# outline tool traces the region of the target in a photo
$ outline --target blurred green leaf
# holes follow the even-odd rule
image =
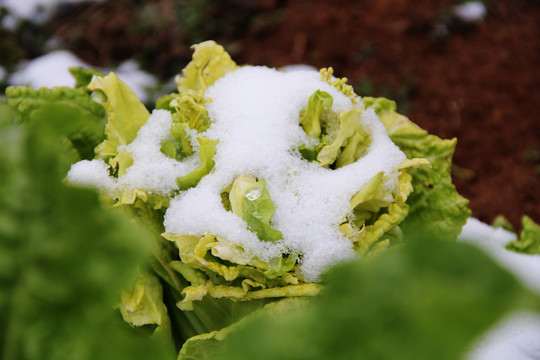
[[[73,189],[62,184],[59,170],[60,162],[57,145],[61,136],[54,122],[41,121],[23,126],[14,125],[11,117],[1,116],[0,121],[0,357],[5,360],[34,359],[81,359],[168,359],[172,353],[165,344],[154,342],[123,323],[115,306],[120,301],[120,291],[134,281],[139,266],[143,265],[150,253],[146,243],[147,233],[121,213],[102,208],[97,195],[89,190]]]
[[[409,360],[459,359],[466,353],[474,340],[503,316],[513,309],[538,306],[538,298],[522,288],[513,277],[500,268],[480,250],[464,244],[438,241],[415,241],[370,259],[341,265],[331,270],[325,280],[327,286],[321,295],[305,308],[277,317],[268,316],[252,322],[231,336],[227,348],[226,359],[392,359]]]
[[[64,136],[55,146],[63,148],[57,152],[64,157],[63,168],[67,167],[73,162],[80,159],[94,159],[94,149],[104,138],[104,132],[107,116],[105,109],[102,105],[94,101],[89,93],[84,89],[73,89],[66,87],[57,87],[52,89],[44,88],[37,90],[26,87],[9,87],[6,91],[10,104],[16,112],[18,122],[29,124],[39,122],[54,123],[54,127]]]
[[[92,80],[93,76],[105,77],[105,75],[101,72],[97,70],[89,68],[77,67],[69,67],[69,71],[74,78],[76,82],[75,84],[75,88],[82,88],[86,89]]]
[[[506,248],[513,251],[520,253],[535,254],[540,254],[540,225],[536,223],[530,218],[528,216],[524,216],[522,219],[523,230],[522,230],[518,239],[507,244]]]
[[[223,351],[223,344],[226,343],[227,338],[246,323],[262,316],[287,316],[287,312],[293,311],[305,305],[308,299],[300,297],[289,297],[270,303],[259,309],[254,310],[248,315],[230,325],[218,330],[194,336],[186,341],[179,353],[178,360],[206,360],[219,359]]]

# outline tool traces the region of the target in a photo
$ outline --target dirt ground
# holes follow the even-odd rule
[[[174,1],[150,1],[154,8],[171,10],[160,14],[163,28],[150,30],[139,27],[139,32],[126,36],[122,29],[135,20],[142,21],[141,14],[136,12],[136,6],[111,5],[90,23],[85,22],[93,16],[81,11],[61,14],[53,28],[67,43],[71,42],[77,54],[86,60],[97,65],[111,57],[126,57],[136,53],[152,69],[182,68],[190,55],[186,40],[199,41],[210,37],[224,44],[238,63],[262,64],[275,67],[298,63],[310,64],[316,67],[334,67],[336,76],[347,77],[360,95],[382,95],[395,99],[400,107],[412,120],[432,133],[444,138],[458,137],[453,175],[457,190],[469,200],[473,215],[488,223],[501,213],[519,228],[520,218],[525,213],[540,223],[540,125],[538,108],[540,99],[540,2],[531,0],[498,0],[486,1],[488,11],[485,20],[475,25],[460,23],[450,14],[454,1],[358,0],[289,0],[258,0],[190,1],[201,6],[198,13],[187,7],[175,7],[182,19],[196,19],[178,25],[174,17]],[[151,13],[151,7],[145,6],[145,14]]]
[[[346,76],[358,88],[384,95],[406,103],[401,105],[411,119],[432,133],[444,138],[458,137],[453,176],[458,191],[469,199],[473,215],[488,223],[500,213],[518,225],[522,214],[527,214],[538,222],[540,218],[540,125],[538,108],[540,99],[540,6],[530,0],[494,1],[490,3],[485,21],[475,26],[465,26],[452,20],[448,12],[452,3],[448,1],[416,1],[412,7],[411,2],[403,0],[355,1],[293,1],[287,6],[283,23],[274,32],[261,37],[247,35],[239,61],[279,66],[291,63],[309,63],[318,67],[333,66],[339,76]],[[443,25],[449,30],[449,34],[441,34]],[[391,89],[381,89],[381,84],[387,84]]]

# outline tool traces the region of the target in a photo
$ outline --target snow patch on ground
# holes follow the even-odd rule
[[[457,5],[453,7],[453,12],[456,17],[462,21],[468,23],[473,23],[481,21],[486,17],[487,11],[486,7],[482,1],[471,1],[461,4]]]
[[[65,50],[57,50],[22,64],[21,68],[10,77],[8,81],[10,85],[25,86],[29,86],[35,88],[46,87],[65,86],[72,87],[76,82],[68,70],[69,67],[78,67],[91,68],[91,66],[80,59],[70,52]],[[116,68],[106,69],[97,69],[106,74],[110,71],[115,72],[118,78],[127,83],[137,96],[142,103],[151,100],[148,90],[156,86],[158,82],[154,76],[142,70],[134,60],[127,60]]]
[[[15,72],[9,79],[10,85],[29,86],[33,88],[63,86],[73,87],[76,82],[68,70],[69,67],[88,67],[90,66],[68,51],[64,50],[58,50],[24,63],[19,71]]]
[[[536,360],[540,359],[540,314],[522,312],[508,316],[499,324],[482,337],[469,354],[466,360]]]
[[[511,315],[490,331],[475,345],[467,360],[531,360],[540,359],[540,314],[517,313]],[[464,227],[458,241],[474,244],[481,248],[501,265],[516,276],[528,288],[540,294],[540,255],[519,254],[505,249],[506,244],[516,239],[516,235],[503,229],[496,229],[474,218],[470,218]]]
[[[55,9],[60,5],[64,3],[80,3],[102,1],[100,0],[2,0],[0,7],[7,9],[12,16],[16,19],[27,19],[31,20],[35,23],[41,23],[45,22]]]
[[[474,218],[470,218],[464,227],[459,237],[459,241],[475,244],[481,248],[494,258],[498,263],[516,276],[526,286],[540,295],[540,255],[522,254],[507,250],[503,247],[508,243],[516,239],[517,235],[500,228],[496,229]]]

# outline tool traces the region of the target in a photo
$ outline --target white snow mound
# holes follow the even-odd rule
[[[122,177],[116,178],[109,175],[109,165],[99,159],[90,161],[86,160],[77,163],[72,166],[67,176],[68,181],[74,185],[95,187],[112,196],[116,196],[120,193],[134,189],[142,189],[152,193],[167,195],[177,188],[176,178],[182,177],[194,170],[201,164],[198,156],[192,156],[181,162],[168,157],[160,151],[162,143],[171,138],[170,129],[172,122],[171,114],[165,110],[154,110],[147,121],[138,131],[137,136],[130,144],[124,147],[119,147],[119,151],[127,151],[133,159],[133,163]]]
[[[351,110],[354,106],[350,99],[322,80],[318,72],[302,71],[286,73],[264,67],[245,66],[224,76],[206,91],[206,97],[212,99],[207,109],[213,123],[203,136],[219,140],[213,172],[203,178],[197,187],[188,190],[172,200],[165,217],[166,232],[197,235],[211,233],[239,244],[251,254],[265,260],[279,256],[284,250],[302,254],[301,272],[309,280],[315,280],[328,266],[353,255],[352,243],[338,231],[339,224],[346,213],[352,196],[380,171],[390,173],[405,160],[405,156],[389,139],[384,127],[373,110],[364,111],[362,117],[363,126],[371,134],[372,142],[365,156],[352,164],[336,170],[325,169],[302,159],[296,150],[300,145],[313,142],[299,125],[299,113],[306,107],[309,97],[317,90],[327,91],[334,99],[333,110],[339,112]],[[232,213],[225,210],[221,203],[220,193],[236,176],[246,173],[264,179],[275,207],[272,226],[283,233],[283,240],[275,243],[261,242],[254,233],[248,230],[244,221]]]
[[[255,256],[264,261],[279,257],[284,253],[297,253],[301,255],[300,270],[307,281],[316,281],[322,272],[330,266],[355,254],[352,244],[337,228],[349,210],[351,198],[372,178],[381,171],[390,175],[407,158],[389,138],[383,125],[372,109],[363,111],[360,120],[365,131],[370,134],[371,142],[364,156],[354,163],[335,170],[326,169],[301,158],[297,148],[303,144],[316,145],[317,140],[308,136],[299,124],[301,111],[306,107],[310,96],[318,89],[327,92],[334,98],[332,110],[338,113],[354,109],[356,105],[346,96],[319,78],[319,73],[311,71],[282,72],[264,67],[245,66],[226,75],[206,90],[207,109],[212,122],[208,130],[199,136],[217,140],[214,169],[200,181],[196,187],[179,192],[176,179],[184,176],[199,166],[200,160],[196,154],[182,161],[169,158],[160,151],[161,144],[170,137],[171,114],[163,110],[154,111],[133,142],[118,151],[128,151],[134,162],[119,179],[109,176],[108,166],[100,160],[81,162],[74,165],[67,176],[70,183],[96,187],[113,196],[135,189],[167,195],[176,192],[165,215],[164,222],[166,233],[200,235],[211,233],[241,246],[249,256]],[[250,174],[260,179],[265,179],[275,210],[271,226],[283,233],[283,239],[276,242],[261,242],[255,233],[249,230],[244,220],[223,207],[220,193],[240,174]],[[390,176],[385,186],[397,187],[397,178]]]

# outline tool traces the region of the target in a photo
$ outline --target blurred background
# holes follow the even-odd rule
[[[190,45],[212,39],[223,45],[237,63],[278,67],[294,64],[307,64],[317,68],[333,66],[337,77],[347,77],[359,95],[384,96],[397,101],[399,111],[430,132],[443,138],[458,138],[452,174],[458,191],[469,200],[473,215],[490,224],[498,214],[505,216],[519,229],[521,216],[527,214],[540,223],[540,70],[540,0],[493,0],[473,1],[443,0],[190,0],[115,0],[90,1],[72,0],[0,0],[0,96],[11,85],[47,86],[74,85],[66,66],[86,66],[114,72],[134,89],[142,101],[150,106],[158,96],[174,90],[174,77],[191,59]]]

